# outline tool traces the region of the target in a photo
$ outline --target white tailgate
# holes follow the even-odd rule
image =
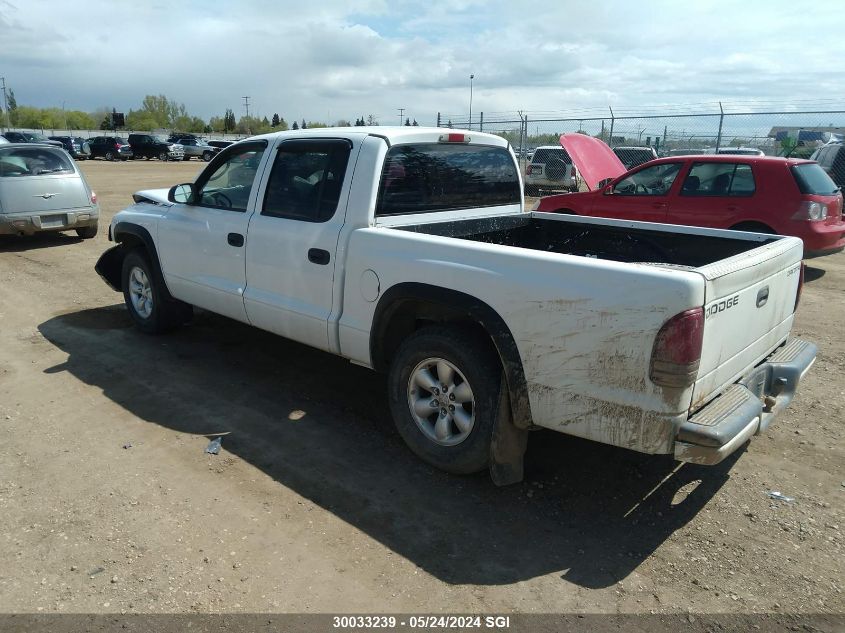
[[[791,328],[804,245],[798,238],[782,238],[772,243],[698,269],[706,278],[705,326],[701,362],[693,393],[692,410],[697,409],[745,374],[787,338]]]

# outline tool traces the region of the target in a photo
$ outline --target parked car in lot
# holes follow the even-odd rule
[[[657,158],[657,152],[651,147],[642,147],[638,146],[632,147],[619,146],[612,149],[628,170],[649,161]]]
[[[91,152],[89,143],[81,137],[63,136],[50,136],[48,139],[61,142],[65,150],[74,158],[80,160],[84,160],[91,157]]]
[[[177,327],[191,317],[193,305],[228,316],[386,373],[389,403],[397,429],[413,453],[449,472],[466,473],[489,467],[497,484],[520,480],[527,430],[542,427],[651,454],[671,454],[681,461],[715,464],[767,427],[787,405],[816,354],[813,344],[789,337],[802,278],[802,244],[797,238],[524,211],[518,162],[506,139],[475,131],[411,127],[360,127],[289,131],[250,138],[225,149],[191,182],[134,194],[134,204],[113,216],[108,237],[117,244],[102,255],[95,269],[123,297],[130,316],[140,331],[153,334]]]
[[[184,155],[183,160],[188,160],[193,157],[209,162],[219,150],[207,144],[204,140],[196,138],[178,138],[175,142],[179,144],[183,147]]]
[[[60,141],[51,140],[43,134],[37,132],[27,131],[6,131],[4,134],[5,138],[12,143],[36,143],[54,146],[55,147],[63,147],[63,145]]]
[[[133,152],[126,139],[121,137],[113,136],[98,136],[88,140],[92,159],[99,157],[109,161],[119,160],[124,161],[133,157]]]
[[[6,144],[10,144],[10,141],[5,138],[4,136],[0,135],[0,145]]]
[[[817,163],[805,160],[741,155],[697,155],[657,159],[626,172],[624,166],[603,142],[583,135],[563,135],[561,139],[592,191],[543,198],[535,208],[539,211],[562,212],[571,214],[750,231],[754,232],[797,236],[804,241],[805,256],[810,257],[834,253],[845,249],[845,223],[842,218],[843,198],[837,187]]]
[[[74,230],[82,238],[94,238],[97,233],[99,210],[96,195],[91,189],[76,164],[63,149],[52,146],[33,144],[22,145],[13,143],[0,146],[0,234],[15,234],[30,235],[37,232]]]
[[[845,185],[845,143],[839,142],[834,142],[825,145],[817,149],[811,156],[811,160],[817,161],[822,169],[830,176],[833,181],[841,190]]]
[[[218,152],[223,149],[233,144],[233,141],[219,140],[210,140],[206,143],[213,148]]]
[[[129,134],[128,141],[135,158],[157,158],[163,161],[173,160],[176,161],[181,161],[185,155],[181,144],[169,142],[160,137],[149,134]]]
[[[525,196],[537,196],[544,192],[550,192],[564,190],[577,190],[577,175],[570,158],[565,149],[559,146],[542,146],[535,149],[526,168],[524,183]]]

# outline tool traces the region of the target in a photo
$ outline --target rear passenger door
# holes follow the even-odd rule
[[[751,163],[738,162],[694,161],[684,178],[678,194],[673,197],[667,216],[667,223],[719,228],[729,228],[740,222],[756,219],[754,204],[756,184]]]
[[[246,263],[247,284],[244,299],[247,315],[253,325],[320,349],[329,349],[328,323],[332,308],[338,239],[345,220],[348,192],[352,177],[353,158],[359,148],[349,140],[326,138],[282,141],[275,150],[270,174],[263,189],[259,191],[258,207],[249,224]]]

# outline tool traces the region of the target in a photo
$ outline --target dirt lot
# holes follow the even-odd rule
[[[844,611],[845,451],[843,447],[845,344],[845,253],[812,261],[795,331],[819,345],[820,355],[791,408],[744,452],[717,468],[693,467],[543,432],[531,435],[526,483],[499,490],[484,476],[458,478],[437,472],[413,458],[390,427],[382,377],[338,359],[210,314],[199,314],[192,325],[166,337],[147,337],[133,330],[119,295],[109,290],[92,269],[107,244],[106,225],[136,190],[190,181],[203,163],[81,163],[102,204],[101,235],[85,242],[69,234],[0,240],[0,612],[606,612],[771,612],[840,613]],[[220,455],[206,455],[207,434],[226,433]],[[768,498],[773,489],[795,498],[789,503]]]

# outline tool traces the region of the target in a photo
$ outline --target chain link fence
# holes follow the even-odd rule
[[[499,135],[508,139],[521,157],[525,157],[536,147],[544,145],[558,145],[560,134],[580,132],[602,139],[624,158],[626,152],[619,148],[649,148],[658,157],[685,153],[755,151],[774,156],[809,157],[818,147],[832,140],[845,140],[845,109],[798,111],[785,106],[782,110],[758,112],[728,110],[720,105],[714,112],[679,112],[667,106],[667,113],[656,112],[645,115],[615,112],[609,107],[606,115],[593,111],[582,114],[562,112],[548,113],[515,112],[486,115],[482,112],[472,116],[437,113],[437,126],[479,130]],[[645,152],[631,149],[629,153],[630,162],[644,162]]]

